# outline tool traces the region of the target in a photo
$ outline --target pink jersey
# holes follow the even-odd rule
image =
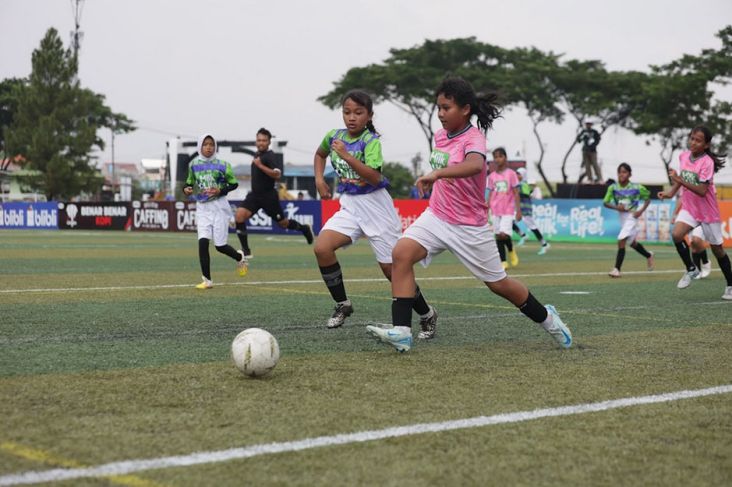
[[[685,151],[679,155],[680,165],[680,177],[685,181],[692,184],[698,184],[702,182],[708,182],[708,189],[704,197],[700,196],[693,192],[687,189],[682,187],[681,202],[683,209],[690,213],[693,218],[700,222],[710,223],[721,221],[720,211],[716,199],[716,190],[713,183],[714,169],[714,162],[710,156],[706,154],[694,161],[691,160],[691,155],[690,151]]]
[[[491,213],[495,216],[513,216],[516,211],[516,198],[514,190],[520,185],[516,172],[509,168],[506,168],[502,171],[494,171],[488,177],[488,188],[490,191],[490,207]]]
[[[428,206],[437,217],[451,224],[459,225],[482,226],[487,224],[487,206],[484,199],[487,165],[483,164],[481,172],[471,177],[440,179],[435,182]],[[484,134],[476,127],[469,125],[464,130],[451,136],[443,129],[438,130],[434,137],[434,147],[430,156],[430,164],[433,169],[439,169],[449,166],[453,166],[463,162],[469,153],[479,153],[485,160],[486,148],[486,142]]]

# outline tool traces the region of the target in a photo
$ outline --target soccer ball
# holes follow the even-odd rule
[[[278,362],[280,353],[278,343],[274,336],[262,329],[256,328],[249,328],[238,334],[233,341],[231,347],[231,353],[235,366],[243,373],[252,377],[264,376],[272,371]]]

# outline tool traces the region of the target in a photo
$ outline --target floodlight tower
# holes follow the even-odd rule
[[[71,0],[72,13],[74,17],[74,31],[71,32],[71,41],[74,57],[78,60],[78,52],[80,48],[81,41],[83,38],[83,33],[80,29],[80,24],[83,8],[84,0]]]

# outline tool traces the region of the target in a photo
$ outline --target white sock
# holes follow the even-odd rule
[[[411,335],[411,327],[403,326],[397,326],[393,328],[402,333]]]
[[[551,313],[548,313],[546,320],[540,324],[545,330],[549,331],[553,326],[553,317]]]

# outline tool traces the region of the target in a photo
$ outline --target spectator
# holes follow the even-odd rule
[[[602,183],[602,175],[597,160],[597,145],[599,144],[601,137],[599,132],[592,128],[593,122],[587,121],[584,128],[578,135],[576,141],[583,144],[582,153],[583,170],[578,182],[581,183],[586,176],[589,182]],[[593,169],[595,174],[593,179]]]

